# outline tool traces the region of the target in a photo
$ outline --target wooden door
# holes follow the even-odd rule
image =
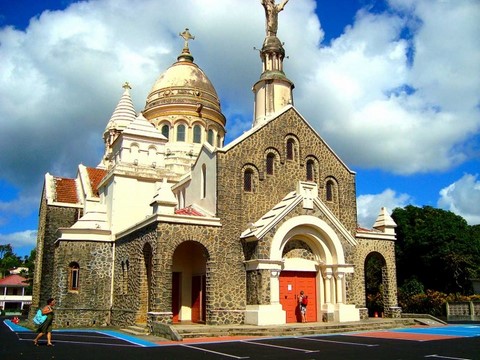
[[[309,299],[309,303],[307,307],[307,322],[317,322],[316,299],[316,272],[284,271],[282,271],[280,275],[280,302],[284,311],[286,311],[287,323],[301,322],[300,310],[298,304],[298,295],[302,289]]]
[[[192,322],[205,322],[206,298],[206,288],[205,275],[198,275],[192,277],[192,298],[191,313]]]
[[[181,273],[179,272],[173,272],[172,275],[172,309],[173,317],[172,321],[175,323],[179,323],[180,298],[181,278]]]

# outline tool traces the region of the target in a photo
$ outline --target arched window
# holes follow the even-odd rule
[[[329,201],[333,201],[333,199],[334,183],[332,180],[328,180],[326,184],[326,200]]]
[[[273,175],[274,173],[274,164],[275,156],[273,153],[269,153],[266,158],[266,173],[269,175]]]
[[[246,169],[244,172],[244,191],[247,192],[253,192],[253,170],[251,169]]]
[[[166,124],[162,126],[161,131],[162,135],[165,136],[168,140],[169,136],[169,129],[170,129],[169,125]]]
[[[290,138],[290,139],[287,140],[286,149],[286,156],[287,160],[293,160],[294,158],[294,140]]]
[[[186,141],[185,140],[185,125],[181,124],[177,126],[177,141],[182,142]]]
[[[206,166],[204,163],[202,166],[202,174],[201,193],[201,197],[202,199],[206,197],[206,183],[207,177],[206,172]]]
[[[201,143],[201,129],[200,125],[195,125],[193,129],[193,142],[196,143]]]
[[[125,262],[123,261],[121,262],[122,270],[122,274],[121,293],[123,294],[127,294],[128,292],[128,281],[129,265],[129,261],[128,258]]]
[[[214,143],[214,133],[212,129],[209,129],[208,132],[208,136],[207,140],[209,144],[213,146],[214,145],[213,141]]]
[[[148,149],[148,156],[151,158],[156,156],[157,152],[157,150],[155,146],[150,146]]]
[[[314,181],[314,162],[312,159],[308,159],[306,163],[306,180],[309,181]]]
[[[79,264],[75,262],[71,262],[69,266],[69,274],[68,289],[71,291],[77,291],[79,288]]]

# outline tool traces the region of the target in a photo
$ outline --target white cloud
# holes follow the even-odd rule
[[[328,47],[321,48],[315,57],[307,57],[311,67],[310,76],[300,88],[301,97],[296,99],[300,109],[347,163],[364,168],[378,168],[398,174],[412,174],[451,169],[471,157],[467,142],[480,130],[480,79],[478,68],[480,61],[480,24],[477,20],[480,16],[480,3],[476,1],[438,1],[418,0],[410,2],[414,5],[394,14],[371,14],[365,11],[358,13],[354,24]],[[410,33],[411,38],[400,37],[401,33]]]
[[[371,228],[379,214],[382,207],[386,207],[390,214],[396,208],[402,208],[412,203],[412,199],[410,195],[406,194],[397,194],[393,189],[385,189],[382,193],[361,195],[357,197],[357,219],[360,226],[366,228]]]
[[[465,174],[463,177],[446,187],[440,191],[440,198],[438,201],[438,207],[451,211],[461,216],[471,225],[480,224],[480,180],[478,180],[478,174]]]
[[[74,3],[63,11],[44,12],[23,32],[8,27],[0,28],[0,122],[0,166],[2,179],[18,186],[22,197],[33,193],[39,196],[44,173],[48,171],[58,176],[74,176],[79,162],[93,167],[98,163],[103,149],[102,132],[123,91],[120,86],[127,80],[133,85],[132,97],[138,111],[142,110],[147,95],[156,78],[174,62],[184,43],[178,34],[187,26],[197,38],[189,44],[196,61],[210,78],[222,100],[222,107],[227,119],[228,139],[235,138],[250,126],[253,106],[251,87],[261,75],[261,61],[253,47],[261,47],[264,35],[264,14],[259,1],[215,0],[204,1],[144,0],[97,0]],[[289,59],[285,59],[285,73],[295,84],[295,105],[349,166],[381,169],[388,172],[410,174],[450,169],[469,158],[468,142],[480,129],[479,103],[480,23],[480,3],[476,1],[390,0],[393,11],[376,15],[362,9],[343,35],[327,46],[318,46],[324,37],[313,0],[290,1],[280,16],[279,37],[283,42]],[[411,33],[409,39],[402,38],[401,33]],[[39,206],[31,202],[30,210]],[[7,219],[0,211],[0,218]]]
[[[37,230],[27,230],[23,231],[9,234],[0,234],[0,244],[10,244],[14,251],[14,253],[18,255],[19,253],[18,249],[26,248],[30,249],[36,245]]]

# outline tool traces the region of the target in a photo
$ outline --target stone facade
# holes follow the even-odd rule
[[[39,308],[45,306],[48,299],[54,296],[53,290],[55,282],[55,246],[54,244],[57,239],[57,232],[59,227],[71,227],[79,217],[80,208],[49,204],[43,193],[40,205],[36,253],[32,303],[30,311],[32,315]]]
[[[106,151],[100,166],[94,169],[81,166],[78,177],[63,182],[64,202],[53,204],[45,191],[52,191],[51,184],[46,182],[40,212],[34,306],[43,303],[50,295],[57,298],[57,326],[86,326],[146,324],[151,331],[166,331],[166,325],[183,321],[199,322],[213,325],[242,324],[273,325],[296,321],[297,297],[301,289],[308,288],[312,301],[308,306],[315,321],[353,321],[368,316],[365,295],[365,261],[373,254],[380,256],[384,264],[383,273],[385,316],[395,317],[401,314],[397,304],[394,244],[395,236],[393,220],[383,212],[371,232],[357,229],[355,175],[288,101],[284,104],[273,92],[260,90],[265,86],[284,87],[285,76],[271,78],[268,71],[274,70],[282,74],[283,47],[274,35],[270,47],[262,49],[265,72],[259,86],[254,87],[257,116],[253,128],[223,148],[225,120],[218,103],[212,111],[211,104],[198,102],[208,91],[216,96],[213,86],[196,65],[186,44],[178,60],[156,83],[144,115],[137,116],[126,85],[122,98],[107,126],[104,138]],[[281,55],[272,70],[269,59],[272,54]],[[169,94],[176,96],[159,101],[157,97]],[[268,111],[261,107],[268,103],[276,105]],[[294,85],[288,81],[289,96]]]
[[[55,253],[54,283],[56,284],[53,295],[58,303],[55,314],[55,321],[57,325],[62,327],[75,326],[104,326],[110,323],[110,292],[112,281],[112,271],[113,243],[78,241],[70,242],[61,242],[57,245]],[[71,290],[69,271],[73,263],[79,264],[78,275],[81,280],[78,289]]]
[[[380,231],[365,234],[357,233],[356,220],[355,176],[296,111],[292,107],[276,118],[255,129],[238,142],[217,151],[205,161],[216,162],[215,197],[217,225],[204,224],[199,218],[173,215],[154,217],[145,224],[126,231],[113,242],[61,240],[54,246],[56,228],[74,224],[78,209],[42,205],[39,236],[39,257],[55,260],[42,269],[42,287],[58,299],[57,324],[61,326],[92,326],[108,324],[123,326],[145,322],[153,332],[157,324],[170,324],[178,320],[175,316],[192,317],[194,310],[189,298],[195,276],[204,279],[200,320],[209,324],[235,324],[247,322],[261,323],[284,313],[279,296],[279,276],[285,270],[316,271],[318,321],[344,321],[366,317],[364,265],[371,253],[380,254],[385,264],[383,276],[385,316],[395,317],[401,314],[397,304],[395,268],[394,237],[385,235]],[[289,204],[288,210],[279,215],[271,215],[277,218],[263,234],[254,240],[243,235],[252,223],[257,224],[284,201]],[[69,268],[73,262],[80,265],[81,286],[75,291],[69,290]],[[244,169],[254,169],[253,190],[244,190]],[[182,281],[178,284],[187,295],[177,300],[174,288],[174,273],[182,274]],[[313,178],[307,181],[306,161],[314,159]],[[273,169],[266,169],[266,159],[271,153],[274,157]],[[292,224],[296,224],[279,240],[279,233]],[[293,144],[290,155],[287,149],[289,140]],[[327,182],[334,184],[327,192]],[[174,309],[174,302],[179,302],[179,309]]]

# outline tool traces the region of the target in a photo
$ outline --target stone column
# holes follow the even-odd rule
[[[331,281],[332,277],[332,273],[330,272],[325,271],[323,275],[324,280],[325,298],[325,303],[327,304],[331,304],[334,302],[332,298],[332,283]]]
[[[336,302],[339,303],[343,303],[344,301],[344,284],[343,280],[344,276],[344,273],[337,272],[335,275],[336,281]]]
[[[275,305],[280,303],[279,295],[280,291],[279,280],[280,271],[278,270],[270,270],[270,296],[271,298],[270,303]]]

